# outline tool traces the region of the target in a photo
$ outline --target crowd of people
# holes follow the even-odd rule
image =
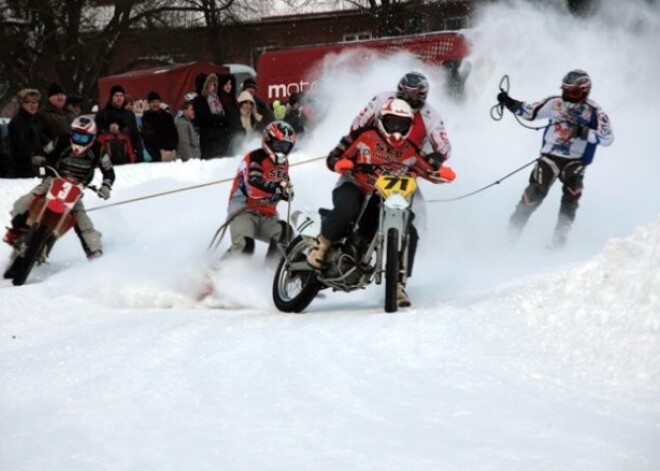
[[[274,119],[277,110],[279,119],[290,123],[298,134],[304,133],[309,124],[307,117],[302,111],[303,94],[294,94],[286,105],[279,102],[273,108],[257,95],[256,79],[247,78],[238,88],[234,74],[198,74],[195,80],[194,90],[186,94],[181,109],[173,110],[162,101],[158,90],[151,91],[146,97],[147,107],[141,115],[134,112],[135,98],[121,84],[113,85],[108,97],[101,97],[101,107],[90,110],[98,130],[97,138],[102,148],[110,157],[114,165],[141,162],[154,162],[200,158],[207,159],[236,155],[246,143],[258,136]],[[0,158],[0,177],[25,178],[35,176],[31,161],[34,156],[50,156],[59,139],[69,136],[72,121],[83,113],[81,97],[67,94],[61,85],[53,82],[46,91],[47,100],[42,105],[42,94],[39,90],[28,88],[20,90],[16,97],[18,109],[7,127],[6,146]]]

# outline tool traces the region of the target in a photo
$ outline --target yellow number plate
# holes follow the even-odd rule
[[[407,198],[415,192],[417,188],[416,181],[414,177],[404,175],[400,176],[392,175],[379,175],[375,183],[375,188],[386,198],[395,193],[400,193],[403,197]]]

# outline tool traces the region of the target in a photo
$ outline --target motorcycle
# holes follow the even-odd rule
[[[57,239],[67,232],[76,223],[75,216],[72,212],[74,206],[83,195],[85,188],[84,184],[71,182],[64,178],[52,167],[46,167],[55,175],[50,182],[49,190],[42,196],[35,196],[29,206],[26,224],[27,228],[17,241],[11,256],[9,265],[4,273],[4,279],[12,279],[12,284],[18,286],[24,284],[35,265],[44,263]],[[98,193],[98,189],[91,185],[87,187]]]
[[[298,211],[291,216],[298,235],[289,244],[276,269],[272,290],[274,304],[280,311],[300,313],[311,303],[321,290],[329,288],[335,291],[349,292],[364,288],[371,283],[385,284],[384,310],[389,313],[397,311],[397,284],[400,279],[404,282],[408,274],[409,226],[412,216],[412,202],[417,189],[416,177],[405,165],[395,171],[379,167],[381,171],[376,180],[373,193],[366,195],[357,219],[346,236],[335,243],[327,252],[323,268],[318,270],[308,264],[307,255],[314,245],[315,239],[320,232],[322,219],[330,212],[323,207],[316,212]],[[359,232],[359,227],[370,199],[374,193],[380,197],[378,227],[371,240],[365,240]]]

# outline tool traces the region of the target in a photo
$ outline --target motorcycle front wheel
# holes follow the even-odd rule
[[[299,235],[288,246],[285,257],[281,259],[275,272],[272,291],[274,304],[280,311],[300,313],[311,303],[323,286],[318,280],[315,272],[306,262],[306,252],[309,247],[308,243]]]
[[[387,233],[386,246],[385,288],[385,302],[384,304],[385,312],[392,313],[398,311],[397,296],[397,287],[399,276],[399,250],[398,246],[399,240],[399,234],[398,230],[394,228],[390,228]]]
[[[26,241],[27,247],[23,256],[17,256],[14,260],[11,266],[7,270],[11,276],[13,285],[19,286],[24,284],[37,261],[39,257],[43,252],[51,236],[51,230],[47,227],[38,225],[31,228]]]

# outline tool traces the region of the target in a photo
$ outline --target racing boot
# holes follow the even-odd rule
[[[315,246],[309,253],[307,257],[307,262],[313,267],[320,270],[323,266],[326,254],[328,250],[331,246],[332,242],[323,236],[324,235],[319,234],[315,241]]]
[[[398,282],[397,285],[396,295],[398,307],[402,308],[411,307],[411,302],[405,290],[405,284],[402,282]]]

